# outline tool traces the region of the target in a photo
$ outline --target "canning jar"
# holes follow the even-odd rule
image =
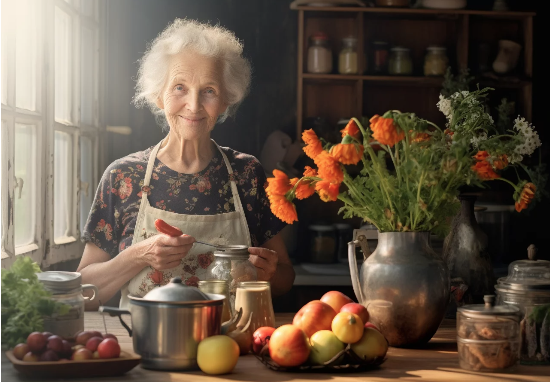
[[[314,263],[332,263],[335,261],[336,245],[336,231],[333,225],[316,224],[318,225],[309,225],[310,237],[310,261]]]
[[[494,306],[495,295],[486,295],[484,298],[485,304],[466,305],[457,309],[457,344],[460,367],[467,370],[495,372],[504,371],[512,371],[518,363],[520,346],[519,309],[513,306]]]
[[[388,43],[384,41],[374,41],[372,47],[372,70],[374,74],[386,74],[388,69],[388,55],[389,57]]]
[[[239,282],[248,281],[257,281],[257,272],[255,267],[249,260],[248,246],[244,245],[228,245],[223,247],[219,246],[214,252],[214,260],[207,270],[206,280],[222,280],[227,282],[228,287],[229,301],[232,314],[235,314],[235,299],[237,286]]]
[[[74,339],[78,333],[84,330],[84,317],[85,301],[92,300],[99,295],[97,287],[91,284],[87,284],[81,285],[81,274],[78,272],[48,271],[37,273],[37,276],[44,286],[52,295],[52,299],[57,302],[69,305],[70,309],[66,314],[60,315],[44,316],[44,331],[50,332],[65,339]],[[84,297],[81,291],[91,289],[95,292],[92,297]]]
[[[223,303],[222,316],[222,323],[230,320],[232,316],[231,308],[230,305],[229,286],[227,282],[223,280],[202,280],[198,282],[198,289],[205,293],[215,294],[219,294],[225,296]]]
[[[242,316],[237,326],[245,326],[250,318],[251,322],[248,331],[252,334],[261,326],[275,327],[275,322],[274,311],[272,303],[270,283],[266,281],[253,281],[251,282],[239,282],[237,288],[235,306],[237,312],[241,307],[243,310]]]
[[[427,49],[427,53],[425,57],[424,64],[424,76],[442,76],[445,74],[448,64],[448,59],[446,53],[446,48],[438,46],[429,46]]]
[[[342,48],[339,54],[339,61],[338,70],[340,74],[357,74],[358,72],[357,40],[357,38],[351,36],[342,39]]]
[[[521,332],[521,346],[520,363],[526,365],[550,365],[550,261],[536,259],[536,249],[532,244],[528,249],[528,260],[520,260],[512,262],[508,268],[508,275],[498,279],[495,287],[497,295],[497,304],[517,306],[521,314],[520,328]]]
[[[310,73],[324,74],[332,72],[332,53],[328,41],[328,35],[322,32],[316,32],[311,36],[308,51],[307,70]]]
[[[410,55],[410,49],[404,47],[396,46],[391,49],[389,60],[389,75],[409,75],[413,73],[413,68],[412,61]]]

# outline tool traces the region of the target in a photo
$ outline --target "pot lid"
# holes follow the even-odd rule
[[[46,271],[37,273],[37,277],[39,281],[43,283],[44,287],[51,292],[55,294],[59,294],[68,292],[81,287],[81,274],[78,272],[52,271]]]
[[[485,295],[484,300],[485,304],[476,304],[466,305],[457,309],[460,312],[469,316],[514,316],[519,315],[519,307],[512,305],[494,305],[495,299],[495,295]]]
[[[537,260],[537,248],[531,244],[528,248],[528,259],[524,260],[518,260],[511,263],[508,268],[508,275],[498,279],[496,288],[507,289],[522,291],[546,291],[550,292],[550,261],[544,260]]]
[[[182,283],[182,279],[178,276],[171,279],[169,283],[163,286],[154,289],[148,292],[143,298],[142,300],[160,302],[179,302],[177,303],[186,302],[196,302],[211,301],[212,299],[210,296],[201,291],[197,287],[188,286]]]

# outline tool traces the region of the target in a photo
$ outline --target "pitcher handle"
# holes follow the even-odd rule
[[[359,303],[363,305],[364,299],[360,283],[358,269],[356,260],[355,249],[357,245],[361,245],[359,240],[355,240],[348,243],[348,258],[353,289]]]

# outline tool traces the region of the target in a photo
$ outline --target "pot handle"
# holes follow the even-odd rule
[[[123,320],[121,315],[126,314],[131,315],[130,311],[117,308],[113,307],[104,306],[100,306],[98,310],[100,314],[107,314],[112,317],[118,316],[119,319],[122,325],[128,332],[130,337],[132,337],[132,330]]]

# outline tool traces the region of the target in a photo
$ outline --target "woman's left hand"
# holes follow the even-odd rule
[[[274,251],[266,248],[260,247],[249,247],[250,259],[251,263],[256,267],[258,276],[258,281],[266,281],[270,280],[275,273],[277,269],[278,261],[278,254]]]

